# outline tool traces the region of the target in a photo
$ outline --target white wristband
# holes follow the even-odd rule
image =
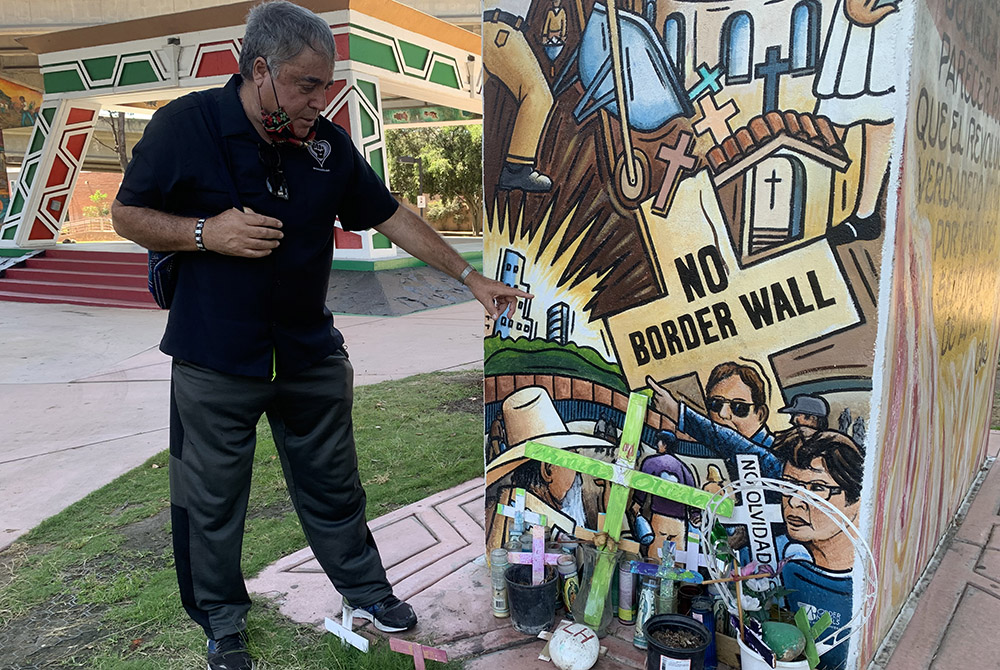
[[[462,272],[459,277],[459,279],[464,285],[468,276],[476,270],[469,264]]]
[[[208,251],[204,244],[203,237],[203,228],[206,221],[204,217],[197,220],[195,228],[195,241],[198,251]]]

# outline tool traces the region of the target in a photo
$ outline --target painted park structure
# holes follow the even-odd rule
[[[246,2],[32,36],[20,40],[38,56],[45,92],[23,160],[20,179],[11,185],[10,202],[0,226],[0,248],[43,248],[55,245],[101,109],[134,110],[134,105],[173,99],[193,90],[222,86],[236,71],[244,18],[252,3]],[[334,84],[329,91],[324,115],[348,130],[356,146],[384,180],[388,178],[384,140],[383,98],[413,101],[415,107],[393,110],[389,123],[439,122],[444,115],[463,122],[481,113],[481,61],[478,35],[396,2],[360,2],[356,0],[319,0],[301,2],[329,22],[339,51]],[[389,240],[375,231],[355,233],[336,228],[337,258],[370,260],[394,256],[397,252]]]
[[[994,3],[974,0],[726,0],[490,0],[484,16],[485,273],[534,294],[511,314],[486,326],[485,373],[488,546],[502,546],[513,522],[496,511],[522,495],[525,507],[570,535],[597,528],[607,503],[607,480],[536,461],[532,442],[613,463],[631,391],[651,393],[636,466],[649,474],[709,491],[762,475],[793,480],[819,492],[861,531],[879,580],[866,579],[861,553],[808,509],[769,498],[722,521],[734,537],[744,527],[746,556],[768,564],[785,560],[789,607],[844,627],[861,602],[875,601],[865,627],[822,657],[820,668],[863,668],[873,658],[984,463],[1000,331],[1000,227],[1000,11]],[[645,557],[669,540],[682,549],[698,523],[695,509],[646,502],[628,508],[622,537],[638,541]],[[827,430],[841,447],[793,464],[771,449],[805,425]]]

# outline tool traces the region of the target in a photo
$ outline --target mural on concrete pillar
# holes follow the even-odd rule
[[[873,486],[879,493],[874,502],[869,532],[882,577],[876,616],[866,632],[862,660],[870,658],[926,566],[984,461],[996,373],[1000,307],[1000,231],[1000,8],[996,3],[920,0],[915,3],[915,39],[904,140],[902,195],[893,251],[896,264],[891,288],[882,405],[888,409],[873,472]],[[956,617],[966,607],[956,593]]]
[[[34,125],[41,107],[42,99],[41,92],[4,79],[0,79],[0,129],[23,127],[30,127]]]
[[[896,3],[855,0],[579,0],[503,0],[488,2],[484,13],[486,273],[535,295],[485,330],[487,529],[490,547],[506,541],[512,520],[495,512],[524,488],[526,506],[570,534],[597,529],[604,504],[604,482],[525,459],[524,442],[531,439],[613,461],[629,391],[649,389],[654,395],[644,432],[640,468],[650,473],[713,491],[734,480],[762,476],[790,478],[826,493],[832,503],[856,521],[859,510],[868,430],[890,150],[898,15]],[[849,541],[811,509],[769,499],[761,510],[739,510],[729,529],[747,557],[774,564],[784,558],[792,608],[805,607],[813,621],[828,611],[838,627],[852,618],[854,554]],[[683,548],[696,520],[692,509],[651,498],[630,505],[625,532],[649,558],[668,540]],[[823,657],[826,668],[843,666],[848,651],[845,644]],[[815,450],[802,449],[801,439],[817,429],[830,431]]]

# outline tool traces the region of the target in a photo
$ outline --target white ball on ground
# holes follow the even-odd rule
[[[596,633],[587,626],[577,623],[568,623],[560,626],[553,634],[549,644],[549,655],[554,665],[560,670],[590,670],[597,661],[600,650],[600,643]]]

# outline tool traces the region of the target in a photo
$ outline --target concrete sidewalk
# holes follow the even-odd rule
[[[45,519],[167,448],[169,359],[157,350],[167,312],[63,305],[0,302],[0,525],[0,550]],[[399,317],[335,316],[335,322],[346,338],[359,385],[406,377],[417,373],[482,366],[483,309],[475,300]]]

